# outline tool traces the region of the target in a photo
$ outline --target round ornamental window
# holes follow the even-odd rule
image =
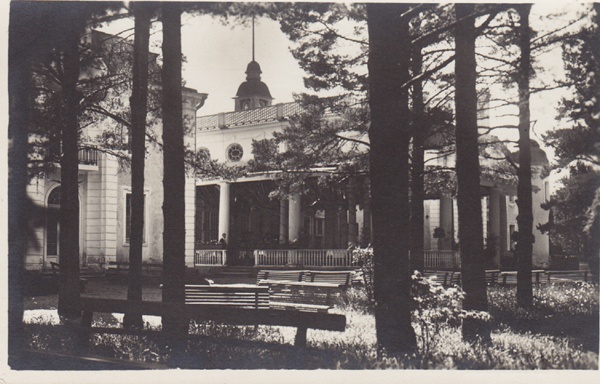
[[[227,159],[233,162],[237,162],[240,161],[243,155],[243,149],[241,145],[237,144],[231,144],[227,149]]]

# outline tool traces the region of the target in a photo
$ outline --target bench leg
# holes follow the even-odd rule
[[[306,347],[307,337],[307,327],[298,327],[295,339],[295,346],[302,347]]]
[[[83,311],[82,314],[82,324],[81,322],[82,328],[90,329],[92,325],[92,322],[93,312],[87,311]]]
[[[89,350],[89,343],[91,331],[92,324],[93,312],[87,311],[82,311],[81,325],[77,333],[77,346],[76,346],[78,353],[87,354]]]

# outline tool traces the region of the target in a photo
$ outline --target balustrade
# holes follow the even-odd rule
[[[283,266],[306,267],[349,267],[353,266],[353,258],[352,251],[344,249],[265,249],[261,250],[254,250],[253,254],[255,266]],[[428,250],[422,251],[426,269],[444,269],[453,270],[460,269],[460,253],[457,251],[441,250]],[[196,250],[195,255],[195,265],[225,265],[227,257],[227,250]]]
[[[267,250],[255,250],[254,255],[255,265],[260,266],[272,266],[276,265],[283,266],[293,266],[316,267],[320,266],[339,267],[348,267],[352,266],[352,252],[345,249],[292,249],[288,250],[276,249],[269,249]]]
[[[194,265],[198,266],[203,265],[224,265],[226,261],[227,257],[227,250],[195,250]]]

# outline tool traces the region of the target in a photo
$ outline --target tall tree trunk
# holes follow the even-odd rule
[[[412,96],[413,104],[413,121],[411,183],[411,234],[410,238],[411,250],[411,270],[424,271],[424,259],[423,255],[424,241],[424,152],[426,134],[426,130],[422,81],[418,81],[413,84]],[[412,56],[412,71],[413,77],[422,73],[422,53],[420,47],[413,47]]]
[[[30,100],[32,71],[31,67],[30,52],[24,49],[31,43],[27,37],[31,35],[30,26],[30,19],[27,8],[22,4],[11,2],[9,34],[8,91],[9,97],[9,118],[8,137],[9,141],[8,156],[9,175],[8,182],[8,252],[8,343],[9,365],[16,370],[22,361],[20,356],[24,346],[23,320],[24,260],[28,244],[27,231],[27,221],[30,216],[26,188],[28,179],[27,171],[28,133],[30,121],[31,105]]]
[[[409,259],[409,210],[408,191],[410,126],[408,119],[408,91],[403,86],[409,79],[410,51],[410,40],[407,17],[401,15],[411,7],[407,4],[384,4],[368,3],[367,8],[369,39],[369,102],[371,111],[370,144],[370,169],[373,223],[375,292],[375,313],[378,348],[393,352],[413,352],[416,348],[416,338],[411,323],[411,275]]]
[[[514,6],[520,16],[519,29],[519,43],[521,54],[517,76],[519,99],[519,136],[518,143],[519,147],[517,196],[518,214],[517,220],[518,228],[518,237],[515,252],[517,260],[517,303],[519,307],[531,307],[533,303],[532,278],[533,224],[531,170],[530,113],[529,103],[530,93],[529,85],[531,58],[529,15],[531,8],[531,4],[520,4]]]
[[[142,283],[141,279],[144,221],[144,184],[145,152],[145,135],[148,93],[148,72],[150,24],[151,12],[147,3],[142,2],[132,4],[135,18],[134,47],[132,93],[130,101],[131,109],[131,134],[132,168],[131,181],[132,186],[131,209],[131,229],[129,263],[128,300],[137,301],[142,301]],[[124,326],[141,328],[143,324],[142,316],[125,315]]]
[[[59,286],[58,309],[59,315],[69,318],[80,318],[79,301],[80,288],[79,283],[79,218],[78,181],[78,154],[79,124],[78,119],[79,99],[77,84],[80,72],[79,43],[80,37],[85,21],[83,14],[77,7],[70,10],[65,6],[63,35],[61,39],[63,44],[63,68],[62,89],[64,101],[64,113],[61,137],[62,142],[61,173],[60,224],[59,244],[60,254],[59,260],[62,276]]]
[[[466,295],[463,306],[465,310],[487,311],[487,297],[484,264],[481,197],[480,190],[480,170],[477,137],[478,136],[476,78],[477,77],[475,51],[476,30],[474,24],[474,18],[469,16],[474,13],[474,4],[455,4],[456,20],[465,19],[457,24],[455,33],[456,47],[455,75],[456,79],[456,168],[458,189],[457,204],[458,202],[460,248],[462,265],[463,287]],[[485,323],[474,319],[465,319],[463,323],[463,337],[467,340],[481,339],[489,340],[490,332]]]
[[[163,213],[164,217],[163,248],[163,301],[170,302],[184,303],[185,248],[185,197],[184,152],[182,106],[182,79],[181,75],[182,63],[181,38],[181,9],[179,4],[174,2],[163,2],[162,7],[163,41],[162,47],[163,55],[162,81],[163,91],[162,109],[163,113],[163,145],[164,167],[163,186],[164,192]],[[163,329],[168,332],[172,332],[182,338],[187,332],[187,324],[183,323],[181,318],[175,314],[163,317]]]

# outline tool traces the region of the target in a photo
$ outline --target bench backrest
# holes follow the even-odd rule
[[[106,268],[105,272],[109,274],[124,274],[128,273],[130,267],[130,263],[128,262],[109,261],[108,265]],[[150,276],[158,276],[162,275],[163,267],[163,263],[150,263],[144,262],[141,266],[141,270],[143,275]]]
[[[304,275],[310,271],[304,270],[259,270],[257,277],[257,285],[262,280],[292,281],[297,282],[303,281]]]
[[[462,285],[462,273],[459,271],[454,271],[452,272],[446,272],[444,277],[443,286],[458,285]],[[486,283],[491,285],[498,283],[498,277],[500,273],[500,270],[485,270],[485,275]]]
[[[461,272],[457,272],[453,271],[451,272],[446,272],[444,275],[443,286],[447,286],[456,285],[460,286],[462,283],[462,279]]]
[[[486,282],[489,285],[497,284],[500,271],[499,269],[496,269],[492,270],[485,270],[485,274]]]
[[[246,285],[242,286],[228,285],[185,285],[185,303],[192,305],[210,305],[243,308],[269,308],[269,289],[265,286],[260,286]]]
[[[343,288],[350,286],[352,279],[353,271],[310,271],[304,275],[304,281],[308,282],[321,283],[327,283],[336,284]]]
[[[268,280],[264,280],[260,282],[261,285],[269,288],[271,302],[316,305],[326,306],[329,308],[333,307],[336,299],[340,292],[339,286],[335,284],[302,282],[292,282]]]

